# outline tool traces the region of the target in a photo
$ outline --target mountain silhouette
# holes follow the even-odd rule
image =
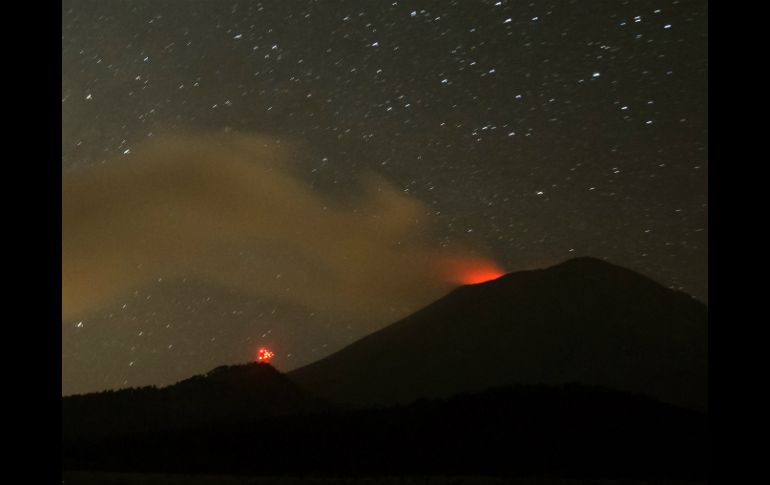
[[[242,365],[218,367],[206,374],[193,377],[163,388],[145,387],[62,397],[63,433],[64,441],[69,443],[106,437],[116,437],[174,430],[224,426],[236,423],[241,424],[291,414],[300,414],[327,409],[328,405],[321,400],[310,395],[268,364],[252,363]]]
[[[707,404],[707,307],[684,293],[673,291],[635,272],[592,258],[577,258],[547,269],[512,273],[485,283],[461,287],[421,310],[309,366],[284,374],[265,363],[224,366],[164,388],[147,387],[63,397],[62,464],[68,470],[225,475],[406,476],[466,475],[700,479],[708,478],[709,439]]]
[[[636,272],[591,257],[576,258],[546,269],[516,272],[482,284],[462,286],[425,308],[314,363],[287,373],[291,379],[307,390],[330,401],[361,406],[407,403],[420,398],[443,398],[460,393],[510,385],[582,383],[646,395],[667,402],[699,410],[707,410],[707,306],[687,295],[667,288]]]

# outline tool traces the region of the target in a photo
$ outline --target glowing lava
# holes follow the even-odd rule
[[[266,363],[270,361],[274,356],[276,354],[267,348],[259,348],[258,352],[257,353],[257,362]]]
[[[462,277],[461,283],[465,284],[477,284],[493,280],[503,276],[506,272],[494,267],[481,267],[479,268],[474,268],[467,271]]]
[[[452,283],[466,285],[482,283],[496,279],[504,275],[505,271],[494,262],[485,258],[467,257],[461,258],[454,258],[444,261],[444,267],[443,272]]]

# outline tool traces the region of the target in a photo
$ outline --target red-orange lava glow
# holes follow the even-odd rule
[[[496,279],[504,275],[505,271],[494,262],[488,259],[476,257],[465,257],[461,258],[452,258],[444,262],[444,272],[451,283],[464,285],[477,284],[482,283]]]
[[[267,348],[259,348],[258,352],[257,353],[257,362],[266,363],[270,361],[274,356],[276,354]]]

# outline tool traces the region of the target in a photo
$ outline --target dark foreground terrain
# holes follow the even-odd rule
[[[163,473],[279,476],[284,475],[335,476],[471,476],[488,475],[506,477],[541,475],[580,478],[707,479],[709,439],[706,415],[640,396],[598,388],[574,385],[556,388],[541,386],[507,387],[440,400],[420,400],[410,405],[360,410],[331,410],[237,423],[156,431],[128,430],[103,436],[64,436],[63,469]]]

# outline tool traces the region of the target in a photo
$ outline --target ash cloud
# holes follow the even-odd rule
[[[132,154],[97,167],[70,171],[63,175],[62,321],[82,318],[108,305],[117,304],[124,295],[159,280],[193,277],[258,296],[280,299],[343,318],[385,323],[416,309],[443,294],[454,285],[444,262],[471,255],[470,250],[443,250],[432,239],[426,217],[428,210],[420,201],[407,196],[385,180],[373,174],[363,177],[356,196],[343,201],[320,193],[296,176],[294,160],[303,148],[299,143],[256,135],[169,136],[132,149]]]

